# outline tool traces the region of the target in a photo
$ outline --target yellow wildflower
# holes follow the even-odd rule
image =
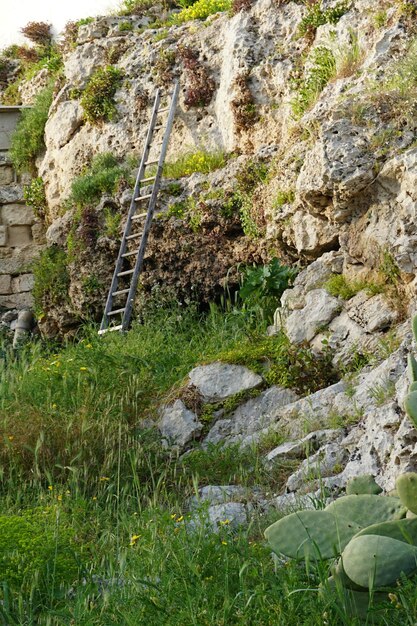
[[[87,371],[88,368],[83,366],[84,367],[80,367],[80,371]]]
[[[49,491],[52,491],[53,490],[53,486],[51,485],[49,485],[48,488]]]
[[[130,542],[130,546],[134,546],[139,538],[142,536],[140,535],[132,535]]]

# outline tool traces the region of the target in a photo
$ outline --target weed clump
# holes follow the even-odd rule
[[[204,20],[209,16],[216,13],[230,10],[231,6],[231,0],[198,0],[191,6],[185,8],[179,13],[173,16],[172,21],[176,24],[180,24],[192,20]]]
[[[197,51],[187,46],[179,46],[179,52],[186,70],[187,84],[187,89],[184,100],[187,107],[203,107],[209,104],[215,90],[215,85],[214,81],[209,75],[206,69],[199,60],[199,56]]]
[[[45,306],[50,306],[59,305],[68,300],[69,277],[67,267],[67,256],[64,250],[56,246],[52,246],[44,250],[33,267],[34,281],[33,295],[35,304],[35,312],[38,317],[43,315]]]
[[[327,23],[336,24],[340,19],[350,8],[350,2],[343,1],[338,3],[333,7],[326,9],[322,9],[322,2],[312,0],[307,7],[307,13],[302,19],[299,28],[299,35],[312,41],[314,38],[318,27]]]
[[[97,69],[91,77],[81,97],[80,101],[84,111],[84,116],[87,121],[94,125],[113,119],[116,113],[116,104],[114,98],[116,92],[122,80],[122,71],[112,66]]]
[[[91,165],[84,174],[76,178],[72,184],[69,202],[81,207],[89,205],[99,201],[103,193],[113,194],[121,181],[128,179],[128,172],[126,167],[121,165],[118,159],[110,153],[102,153],[95,156],[92,161]]]
[[[33,173],[35,170],[35,160],[41,154],[45,147],[44,140],[44,130],[47,119],[50,106],[52,102],[54,85],[51,82],[37,97],[32,108],[24,110],[11,140],[10,156],[17,172],[28,172]]]
[[[223,167],[226,165],[226,156],[222,151],[210,152],[203,150],[186,153],[178,158],[175,162],[165,163],[164,170],[164,175],[166,178],[177,179],[197,173],[207,174]]]
[[[35,214],[38,218],[44,218],[47,207],[47,204],[45,192],[44,182],[42,177],[36,177],[31,180],[29,184],[24,186],[24,199],[27,205],[33,207]]]
[[[321,92],[331,79],[336,75],[337,71],[336,59],[333,53],[329,48],[322,46],[318,46],[313,51],[309,59],[311,63],[302,78],[294,82],[296,93],[291,102],[291,106],[294,117],[298,119],[309,109],[313,106]]]

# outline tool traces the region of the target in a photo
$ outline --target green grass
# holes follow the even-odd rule
[[[175,626],[306,625],[357,626],[333,597],[321,598],[318,584],[327,577],[330,563],[310,564],[308,570],[296,563],[275,563],[261,533],[280,513],[265,514],[253,508],[249,528],[234,530],[225,518],[215,532],[207,523],[205,507],[201,505],[191,524],[189,499],[200,485],[221,484],[259,485],[270,498],[281,490],[295,464],[266,469],[260,456],[282,440],[283,434],[266,436],[258,447],[243,450],[236,447],[210,446],[205,450],[196,448],[182,458],[161,447],[158,435],[143,420],[155,417],[155,406],[176,386],[181,385],[188,371],[197,363],[221,357],[266,372],[291,348],[280,338],[261,339],[266,327],[256,313],[235,309],[228,314],[213,308],[206,315],[175,306],[149,309],[142,323],[125,335],[109,334],[99,339],[95,329],[83,328],[76,340],[60,345],[31,344],[16,356],[4,345],[0,359],[0,561],[8,564],[0,570],[0,622],[12,626],[121,626]],[[397,626],[409,624],[417,605],[416,586],[406,580],[397,586],[395,603],[387,607],[378,623]],[[299,351],[299,366],[307,377],[317,378],[314,367]]]
[[[337,75],[337,66],[335,57],[333,53],[329,48],[322,46],[315,47],[310,56],[311,64],[303,77],[296,85],[295,94],[291,101],[291,106],[294,118],[299,119],[308,110],[313,107],[320,94],[329,81]]]

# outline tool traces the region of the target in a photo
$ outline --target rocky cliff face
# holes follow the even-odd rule
[[[170,221],[167,228],[155,228],[147,262],[146,285],[167,280],[172,284],[193,281],[194,272],[207,274],[197,289],[212,296],[227,270],[235,262],[266,258],[272,249],[285,259],[307,263],[330,251],[340,251],[341,272],[354,278],[379,268],[382,254],[389,254],[407,286],[407,298],[415,291],[415,213],[417,168],[412,96],[415,79],[405,76],[407,63],[414,64],[413,24],[400,3],[393,5],[356,0],[349,5],[323,1],[320,20],[311,26],[311,8],[298,3],[260,0],[232,17],[220,13],[204,22],[195,21],[165,29],[145,29],[146,18],[100,18],[79,28],[76,45],[66,56],[61,88],[52,105],[45,131],[46,152],[38,161],[39,172],[45,182],[50,243],[62,243],[62,216],[72,183],[95,154],[109,151],[120,157],[141,151],[155,85],[169,89],[176,77],[181,81],[182,92],[167,159],[172,160],[185,152],[222,150],[232,155],[224,172],[203,182],[207,190],[217,190],[225,185],[233,192],[236,185],[234,160],[262,159],[269,173],[251,194],[249,212],[260,236],[249,247],[257,253],[246,255],[247,240],[241,229],[218,222],[219,201],[212,203],[206,229],[186,235],[180,222]],[[87,121],[79,98],[95,70],[111,63],[124,75],[116,94],[116,114],[111,121],[95,125]],[[211,253],[219,268],[211,285],[204,264],[181,262],[181,246],[173,250],[175,233],[188,242],[185,248],[207,249],[207,232],[222,233]],[[71,278],[72,308],[79,312],[82,307],[76,273]],[[182,181],[184,196],[197,197],[194,177]],[[29,100],[45,77],[38,77],[21,92]],[[169,259],[170,279],[160,260],[165,250]],[[402,91],[395,83],[395,77],[403,72],[406,84]],[[115,198],[123,213],[127,196]],[[175,200],[169,198],[161,203],[162,210]],[[114,259],[114,249],[108,259],[110,267]],[[96,304],[103,299],[104,289],[98,295]]]

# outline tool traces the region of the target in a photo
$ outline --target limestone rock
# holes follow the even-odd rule
[[[316,450],[325,444],[341,438],[343,431],[342,429],[325,429],[323,430],[315,431],[311,433],[299,440],[286,442],[275,448],[268,453],[265,460],[267,465],[273,465],[275,461],[284,459],[295,458],[304,458],[310,452]]]
[[[83,111],[79,102],[75,100],[68,100],[59,104],[56,110],[56,115],[50,117],[45,127],[45,140],[49,146],[60,149],[72,139],[75,133],[83,123]]]
[[[327,326],[341,308],[342,304],[338,299],[332,296],[325,289],[315,289],[308,292],[306,296],[306,303],[304,308],[292,312],[285,321],[285,327],[287,335],[292,343],[297,344],[312,340],[317,333],[323,326]]]
[[[350,200],[371,183],[374,177],[374,159],[371,153],[362,128],[353,126],[348,119],[340,119],[323,125],[321,137],[307,157],[301,170],[297,183],[297,194],[313,213],[325,214],[329,217],[333,214],[336,219],[341,215],[345,218]]]
[[[248,511],[245,504],[236,502],[228,502],[228,503],[213,505],[208,508],[208,518],[213,530],[218,530],[218,528],[225,525],[229,528],[235,529],[248,524]]]
[[[205,444],[211,443],[214,444],[222,441],[225,443],[234,443],[238,442],[244,445],[251,444],[254,440],[253,435],[263,429],[267,429],[275,418],[273,417],[278,409],[294,402],[298,399],[297,394],[291,390],[274,386],[261,393],[258,397],[250,399],[239,407],[226,419],[219,419],[210,430],[204,441]]]
[[[381,330],[386,330],[398,317],[398,312],[391,307],[381,293],[371,298],[367,297],[365,301],[355,306],[352,302],[347,310],[348,316],[363,327],[369,334]]]
[[[181,400],[176,400],[173,405],[165,407],[162,411],[162,416],[159,425],[159,429],[163,438],[170,445],[175,445],[181,448],[193,439],[199,436],[202,430],[203,426],[198,420],[195,414],[186,408],[184,404]]]
[[[307,482],[316,479],[321,479],[335,472],[341,472],[344,468],[349,456],[346,450],[341,447],[339,443],[331,443],[326,445],[313,455],[303,461],[298,470],[288,478],[286,485],[287,491],[294,491],[302,487]]]
[[[191,384],[198,389],[205,402],[214,402],[225,399],[239,392],[255,388],[262,383],[262,378],[247,368],[242,366],[226,364],[218,362],[212,364],[196,367],[189,374]]]

